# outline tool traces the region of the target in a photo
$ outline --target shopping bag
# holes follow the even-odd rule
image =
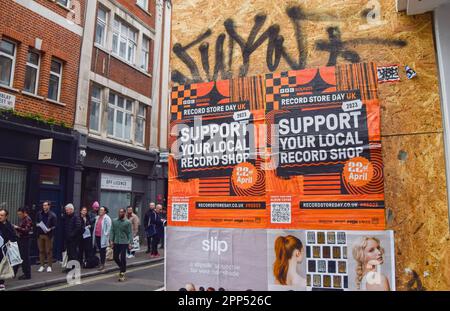
[[[112,248],[108,246],[106,250],[106,260],[111,261],[113,260],[113,250]]]
[[[17,242],[8,242],[6,245],[7,251],[7,255],[10,265],[13,267],[22,263],[23,261],[21,258],[19,249],[18,244]]]
[[[137,236],[133,238],[133,243],[131,251],[134,252],[140,251],[140,243],[139,236]]]
[[[68,260],[67,250],[66,252],[65,250],[62,254],[62,268],[64,268],[62,269],[67,268]]]
[[[12,267],[8,259],[3,247],[2,246],[1,250],[3,254],[3,258],[0,263],[0,278],[1,280],[12,279],[14,276],[14,272]]]

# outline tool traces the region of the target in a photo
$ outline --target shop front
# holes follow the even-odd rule
[[[156,161],[158,160],[157,154],[146,151],[136,150],[123,146],[89,138],[86,145],[86,156],[83,162],[80,197],[81,206],[85,206],[90,207],[94,201],[98,201],[100,205],[108,208],[109,214],[112,218],[117,217],[119,208],[124,208],[128,206],[133,206],[137,215],[141,218],[143,217],[148,203],[152,201],[156,202],[158,197],[164,197],[167,195],[160,190],[165,190],[165,179],[158,178],[159,172]]]
[[[34,220],[44,201],[50,201],[52,210],[57,216],[60,223],[64,205],[73,200],[73,181],[75,166],[75,153],[77,140],[71,129],[55,126],[50,126],[6,113],[2,113],[0,120],[0,162],[0,206],[9,210],[9,221],[13,224],[18,224],[17,211],[21,207],[29,207],[30,215]],[[54,255],[58,259],[62,248],[62,241],[60,231],[55,236]],[[32,243],[32,256],[37,256],[36,244]],[[62,226],[58,226],[58,232]]]

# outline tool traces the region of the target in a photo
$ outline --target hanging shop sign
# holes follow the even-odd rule
[[[179,290],[186,287],[194,287],[197,291],[200,287],[207,288],[242,291],[248,290],[307,291],[325,290],[350,291],[395,291],[394,239],[392,231],[300,230],[232,229],[167,227],[166,268],[166,290]]]
[[[49,139],[41,139],[39,145],[38,161],[39,160],[48,160],[52,159],[53,143],[53,139],[51,138]]]
[[[125,176],[105,173],[101,173],[101,189],[109,190],[126,191],[131,191],[132,187],[132,177],[130,176]]]

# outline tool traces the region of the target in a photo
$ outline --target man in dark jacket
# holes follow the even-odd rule
[[[82,236],[82,227],[81,218],[77,215],[74,214],[74,205],[70,203],[65,206],[65,215],[63,221],[64,225],[63,229],[64,239],[64,243],[66,251],[67,251],[68,261],[75,260],[79,260],[78,251],[78,247],[80,243]]]
[[[150,216],[150,225],[154,227],[154,234],[152,235],[151,248],[151,252],[150,257],[154,258],[159,257],[160,257],[158,250],[158,245],[160,240],[164,233],[164,226],[165,220],[161,218],[162,208],[162,204],[157,204],[155,210]]]
[[[42,207],[42,211],[38,212],[36,225],[37,227],[40,264],[41,265],[38,272],[43,272],[45,269],[45,259],[47,259],[47,272],[52,272],[53,240],[53,232],[55,231],[57,220],[57,216],[50,209],[50,201],[44,201]],[[41,222],[49,230],[45,232],[39,225]]]
[[[146,253],[151,253],[152,237],[154,236],[155,232],[155,228],[150,222],[151,217],[155,212],[155,205],[154,201],[149,203],[149,208],[145,214],[144,219],[144,227],[147,239],[147,249]]]
[[[4,249],[0,253],[0,263],[3,258],[3,251],[5,252],[6,254],[6,247],[3,247],[9,242],[15,242],[17,241],[17,237],[13,227],[9,222],[7,219],[8,217],[8,211],[5,209],[1,208],[0,211],[0,234],[1,240],[4,242],[0,246],[0,248]],[[5,289],[4,280],[0,280],[0,291],[4,291]]]
[[[78,251],[79,259],[80,264],[84,267],[84,265],[87,261],[92,259],[93,255],[92,250],[92,238],[94,223],[92,223],[88,213],[87,207],[82,207],[80,211],[80,217],[82,229],[82,232]]]
[[[19,225],[13,225],[16,231],[18,236],[18,245],[20,254],[23,261],[21,265],[22,269],[23,275],[18,278],[20,280],[26,280],[31,279],[30,252],[31,239],[33,232],[33,224],[31,219],[28,215],[28,210],[25,208],[19,208],[18,212],[17,212],[19,220]],[[17,276],[19,265],[14,266],[14,271]]]

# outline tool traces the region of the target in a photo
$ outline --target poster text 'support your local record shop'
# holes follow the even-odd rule
[[[172,152],[169,165],[169,225],[184,226],[249,228],[384,230],[384,196],[380,133],[380,107],[377,94],[376,65],[368,63],[267,74],[264,79],[260,76],[177,86],[172,90],[171,121],[171,138]]]

